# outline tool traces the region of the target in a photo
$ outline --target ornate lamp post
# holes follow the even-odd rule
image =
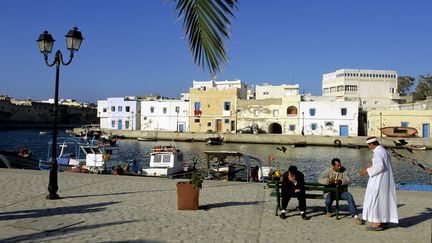
[[[66,37],[67,48],[70,52],[70,58],[68,62],[64,62],[62,54],[58,49],[55,55],[54,60],[51,64],[48,61],[48,56],[51,52],[53,47],[54,41],[53,37],[46,30],[41,34],[37,40],[41,52],[44,56],[45,61],[48,67],[56,66],[55,94],[54,105],[54,117],[52,137],[52,158],[50,170],[49,182],[48,189],[49,193],[46,198],[51,200],[60,199],[59,195],[57,194],[58,188],[58,178],[57,174],[58,170],[57,155],[57,132],[58,110],[58,99],[59,79],[59,75],[60,65],[66,66],[70,64],[73,58],[74,54],[80,47],[83,38],[81,32],[75,27],[69,31],[65,37]]]

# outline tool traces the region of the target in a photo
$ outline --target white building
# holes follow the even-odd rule
[[[255,91],[256,99],[259,100],[263,99],[280,98],[284,98],[296,96],[299,97],[299,84],[290,85],[286,84],[278,85],[274,86],[267,83],[263,83],[265,84],[255,86]]]
[[[140,109],[139,102],[136,97],[130,97],[108,98],[106,100],[99,100],[97,103],[97,115],[100,119],[100,127],[102,128],[120,130],[140,130]]]
[[[238,98],[241,99],[248,99],[252,96],[253,98],[253,94],[251,94],[251,90],[250,89],[246,83],[240,80],[233,80],[217,81],[213,80],[207,81],[195,81],[194,79],[193,84],[193,89],[201,89],[205,90],[208,88],[217,88],[217,90],[225,90],[235,88],[241,89],[240,90]]]
[[[334,72],[325,74],[323,75],[322,84],[322,90],[323,96],[334,96],[348,98],[360,101],[363,109],[367,110],[379,106],[397,104],[400,97],[397,91],[398,83],[397,79],[398,75],[396,71],[384,70],[373,70],[351,69],[341,69]]]
[[[159,130],[170,131],[175,131],[184,132],[189,131],[189,101],[185,100],[160,100],[146,101],[142,100],[141,103],[141,130],[155,131]]]
[[[315,100],[300,102],[299,120],[299,125],[304,135],[340,136],[358,136],[358,129],[359,103],[356,101],[328,101],[328,99],[320,100],[318,96]]]

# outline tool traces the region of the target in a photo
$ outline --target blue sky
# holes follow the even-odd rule
[[[1,0],[0,5],[0,93],[19,98],[48,99],[54,96],[55,69],[46,66],[35,41],[43,30],[48,30],[56,40],[53,51],[60,49],[67,58],[64,36],[71,27],[78,26],[85,39],[71,65],[60,69],[60,97],[93,102],[99,99],[132,95],[159,94],[170,97],[179,97],[180,92],[187,92],[193,80],[209,80],[212,75],[201,70],[194,64],[182,31],[182,22],[177,20],[172,2],[164,0],[85,0],[63,1]],[[239,0],[240,5],[233,22],[231,39],[228,44],[229,63],[222,74],[218,74],[217,80],[241,79],[249,84],[300,84],[301,91],[321,95],[321,75],[342,68],[383,69],[396,70],[399,75],[417,76],[432,72],[432,22],[430,18],[431,0],[387,0],[383,1],[371,0],[354,1],[350,0],[295,0]]]

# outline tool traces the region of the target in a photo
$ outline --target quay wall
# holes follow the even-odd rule
[[[153,138],[164,141],[189,141],[204,142],[209,137],[224,136],[224,143],[242,143],[265,144],[290,145],[301,142],[305,142],[309,146],[335,146],[335,141],[339,139],[341,146],[345,147],[353,145],[357,145],[363,147],[367,147],[366,142],[366,136],[347,137],[331,136],[319,136],[317,135],[311,136],[277,134],[236,134],[224,133],[218,134],[185,132],[181,133],[168,131],[140,131],[102,129],[103,134],[107,134],[116,135],[127,139],[148,138]],[[415,138],[404,138],[410,145],[419,145],[424,146],[428,149],[432,149],[432,139]],[[384,137],[382,138],[378,138],[381,144],[387,147],[396,147],[393,141],[401,138],[392,138]],[[74,134],[80,134],[83,129],[79,128],[74,128]]]

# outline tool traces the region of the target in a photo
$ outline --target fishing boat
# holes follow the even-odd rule
[[[382,133],[388,137],[403,137],[401,138],[411,137],[415,136],[417,133],[417,129],[412,127],[404,127],[390,126],[388,127],[384,127],[380,129]]]
[[[193,164],[185,163],[184,160],[183,152],[179,149],[172,145],[157,145],[152,148],[150,153],[150,157],[149,168],[142,168],[142,175],[151,176],[181,176],[190,175],[195,169],[195,165],[196,161],[193,161]]]
[[[396,184],[396,189],[401,190],[408,190],[421,191],[432,192],[432,185],[428,184],[409,183],[408,183],[400,183]]]
[[[18,149],[12,151],[2,150],[0,152],[0,168],[7,168],[28,169],[38,169],[39,163],[39,161],[35,159],[31,158],[31,150],[30,150],[26,148],[16,148]]]
[[[83,142],[76,138],[70,137],[62,138],[58,138],[57,143],[60,148],[60,152],[56,159],[60,171],[85,172],[100,173],[107,174],[112,172],[112,169],[115,165],[120,163],[118,154],[119,150],[118,146],[114,143],[110,141],[106,142],[98,141]],[[52,142],[48,142],[48,158],[39,162],[40,169],[45,170],[50,169],[52,158]]]

